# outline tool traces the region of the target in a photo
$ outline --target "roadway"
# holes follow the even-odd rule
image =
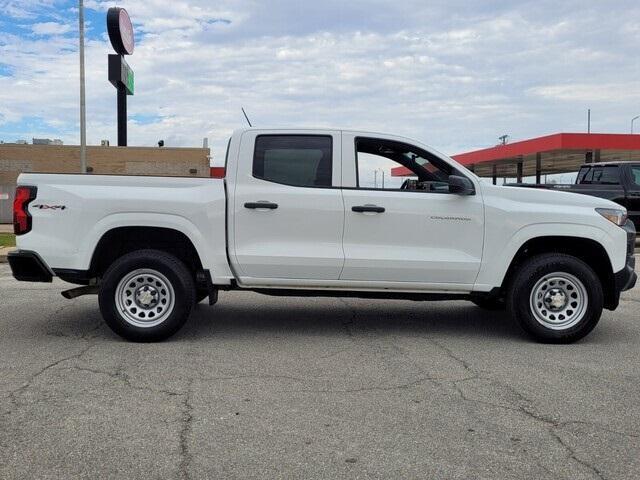
[[[617,312],[606,311],[597,329],[580,343],[567,346],[540,345],[525,339],[505,314],[487,313],[466,302],[415,303],[411,302],[267,297],[251,293],[222,293],[216,307],[199,306],[188,324],[175,338],[160,344],[134,344],[121,341],[102,323],[95,296],[66,301],[59,293],[64,284],[21,284],[13,280],[6,264],[0,266],[0,478],[363,478],[610,479],[637,478],[640,465],[640,287],[626,294]]]

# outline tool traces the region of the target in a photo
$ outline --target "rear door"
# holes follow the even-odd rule
[[[448,175],[458,173],[421,148],[391,138],[371,138],[343,132],[343,179],[344,187],[345,215],[344,250],[345,262],[341,280],[386,282],[400,283],[401,288],[437,289],[442,290],[469,287],[474,283],[481,264],[484,232],[484,208],[480,190],[477,186],[475,195],[459,195],[448,193]],[[421,172],[422,180],[413,175],[402,177],[391,176],[392,171],[407,170],[408,164]]]
[[[238,276],[243,284],[265,284],[264,279],[286,279],[337,280],[344,263],[342,240],[344,221],[344,205],[339,187],[341,166],[341,140],[339,132],[331,131],[314,132],[298,131],[293,132],[248,130],[243,133],[240,142],[235,182],[230,182],[233,191],[230,220],[230,246]]]

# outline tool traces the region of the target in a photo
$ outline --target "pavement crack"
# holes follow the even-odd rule
[[[389,391],[406,389],[421,385],[426,382],[434,382],[434,378],[427,376],[423,376],[412,381],[396,385],[386,386],[377,386],[363,387],[351,389],[319,389],[299,390],[295,390],[296,393],[354,393],[374,391],[387,392]]]
[[[577,463],[588,469],[600,479],[605,480],[604,474],[595,466],[583,459],[579,457],[575,450],[567,443],[563,440],[556,430],[567,424],[581,422],[561,422],[550,417],[536,412],[533,408],[533,402],[518,391],[512,386],[501,382],[495,379],[483,377],[480,373],[473,368],[470,363],[453,353],[453,351],[433,339],[429,339],[429,342],[441,349],[447,356],[458,363],[470,376],[466,378],[452,381],[450,382],[462,400],[471,403],[478,403],[497,408],[509,410],[521,414],[542,425],[548,433],[567,453],[568,457]],[[507,390],[514,395],[517,400],[517,406],[507,405],[471,398],[466,395],[459,384],[471,380],[482,380],[490,382],[500,388]]]
[[[127,375],[122,366],[118,367],[115,372],[97,369],[91,367],[75,365],[70,365],[65,369],[70,369],[92,373],[98,375],[103,375],[120,382],[130,389],[149,392],[157,394],[162,394],[170,396],[180,396],[184,395],[184,392],[178,392],[165,389],[156,389],[146,386],[137,385],[133,382],[128,374]]]
[[[79,352],[54,361],[43,367],[35,373],[24,383],[18,388],[10,392],[9,393],[9,397],[14,406],[18,407],[20,405],[17,398],[19,394],[28,389],[36,379],[46,373],[53,368],[68,361],[81,358],[85,354],[96,345],[92,343],[85,347]]]
[[[306,380],[301,378],[297,377],[282,375],[254,374],[252,375],[234,375],[230,376],[210,377],[195,377],[200,381],[210,382],[221,381],[234,380],[247,379],[270,380],[274,379],[279,380],[287,380],[299,382],[303,382]]]
[[[179,434],[179,447],[180,459],[178,475],[181,480],[188,480],[190,477],[189,470],[192,460],[192,456],[190,452],[188,443],[192,430],[193,415],[192,394],[192,381],[190,381],[186,392],[183,396],[181,418],[181,428]]]
[[[611,429],[603,425],[597,423],[577,420],[570,420],[557,423],[556,428],[562,428],[569,425],[582,425],[596,428],[598,430],[616,435],[628,437],[633,438],[640,438],[640,434],[625,432]]]
[[[563,440],[560,435],[555,432],[554,427],[549,429],[550,433],[555,439],[568,453],[568,457],[590,470],[594,474],[601,480],[606,480],[606,478],[602,472],[595,466],[584,460],[578,457],[574,449]]]

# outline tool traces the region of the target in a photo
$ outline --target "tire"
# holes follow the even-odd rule
[[[602,285],[597,275],[585,262],[573,256],[562,254],[543,254],[531,258],[524,262],[510,284],[507,299],[507,306],[511,315],[528,334],[538,341],[545,343],[572,343],[589,334],[596,326],[602,313],[604,298]]]
[[[152,342],[161,341],[175,334],[186,322],[194,305],[196,292],[193,276],[184,263],[172,255],[161,251],[151,249],[135,251],[125,255],[114,262],[104,274],[99,292],[99,303],[102,316],[109,327],[118,335],[128,340],[136,342]]]
[[[492,311],[500,311],[506,309],[506,304],[503,299],[489,298],[478,297],[470,300],[477,306],[485,310]]]

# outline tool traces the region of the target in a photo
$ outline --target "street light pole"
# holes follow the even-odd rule
[[[84,44],[84,5],[83,0],[79,0],[79,43],[80,77],[80,155],[81,173],[86,173],[87,169],[86,158],[86,115],[85,92],[85,67]]]
[[[631,121],[631,128],[630,133],[633,134],[634,132],[634,124],[635,120],[639,119],[640,117],[640,115],[636,115],[638,116],[633,117]]]

